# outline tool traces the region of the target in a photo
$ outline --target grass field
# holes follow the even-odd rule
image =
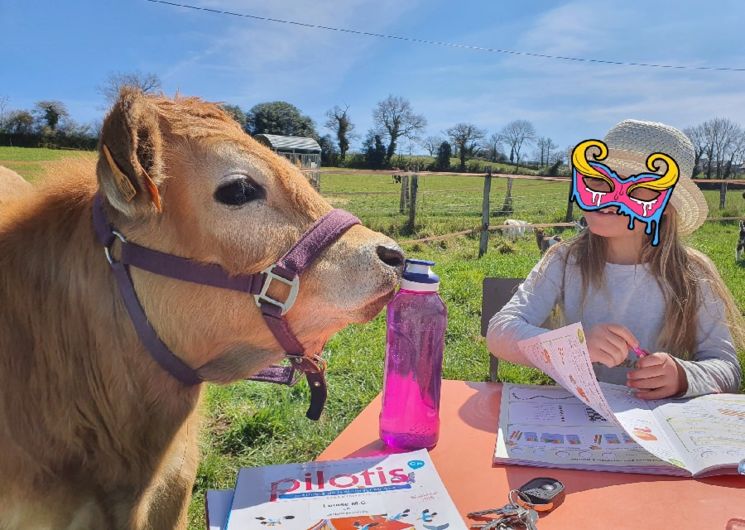
[[[315,424],[304,418],[309,395],[304,382],[290,389],[273,385],[244,382],[226,386],[208,385],[204,402],[204,427],[201,440],[202,458],[190,511],[190,530],[203,529],[204,492],[208,488],[225,488],[233,485],[238,467],[309,460],[317,456],[381,389],[385,336],[384,313],[368,324],[350,326],[331,339],[326,349],[329,366],[329,400],[323,418]],[[485,380],[488,373],[488,356],[480,331],[481,282],[487,276],[524,277],[540,258],[534,239],[529,236],[506,247],[511,253],[495,251],[502,237],[492,236],[488,254],[477,260],[478,238],[474,236],[448,239],[434,243],[404,245],[408,255],[434,260],[442,282],[441,292],[449,311],[443,377],[466,380]],[[403,234],[406,217],[398,212],[399,188],[386,175],[323,175],[322,190],[331,202],[356,214],[368,225],[402,239],[421,237],[477,227],[480,223],[483,180],[479,178],[438,176],[421,177],[420,182],[420,212],[414,234]],[[741,308],[745,308],[745,269],[734,263],[737,223],[709,222],[691,237],[689,244],[707,253],[716,264]],[[516,180],[513,190],[515,209],[514,217],[536,222],[563,220],[566,206],[567,184]],[[65,153],[45,150],[10,150],[0,147],[0,165],[8,165],[32,180],[41,174],[45,162]],[[547,378],[534,370],[502,363],[500,375],[504,380],[525,383],[545,382]],[[492,210],[500,209],[505,191],[505,180],[495,179],[492,185]],[[741,194],[733,192],[728,198],[727,214],[743,214],[745,207]],[[718,203],[718,192],[705,192],[712,206]],[[711,216],[720,216],[719,209],[712,208]],[[502,217],[495,217],[491,223],[501,223]],[[375,195],[363,195],[358,192],[379,192]]]

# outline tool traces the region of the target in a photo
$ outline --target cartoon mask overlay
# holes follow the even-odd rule
[[[653,153],[646,159],[646,166],[652,172],[622,177],[607,166],[599,162],[608,156],[608,149],[605,143],[599,140],[585,140],[577,145],[572,152],[572,200],[575,200],[580,208],[586,211],[594,211],[613,206],[618,207],[618,213],[629,216],[629,229],[633,230],[635,219],[646,223],[646,234],[654,234],[652,245],[656,247],[659,243],[659,223],[679,177],[679,169],[677,163],[668,155],[661,153]],[[599,154],[593,155],[594,161],[587,160],[587,151],[591,148],[599,149]],[[666,164],[665,174],[656,174],[661,168],[660,160]]]

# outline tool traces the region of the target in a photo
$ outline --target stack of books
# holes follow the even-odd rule
[[[332,461],[245,468],[239,470],[235,490],[208,490],[206,501],[207,522],[209,530],[242,530],[272,528],[284,530],[466,530],[466,526],[446,490],[426,450]]]

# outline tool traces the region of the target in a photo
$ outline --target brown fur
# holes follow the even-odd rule
[[[31,190],[32,186],[28,182],[15,172],[10,169],[0,165],[0,207],[17,198],[21,197]]]
[[[94,173],[63,174],[0,211],[0,499],[0,530],[41,529],[183,529],[197,465],[198,406],[202,386],[184,387],[155,364],[136,336],[91,226],[91,203],[97,188]],[[105,158],[99,157],[96,175],[107,200],[109,218],[127,237],[145,246],[204,261],[217,262],[233,272],[257,272],[279,258],[314,220],[330,208],[296,169],[252,140],[215,106],[193,99],[148,98],[126,90],[104,123],[101,140],[136,190],[135,198],[127,203]],[[209,381],[227,382],[247,377],[283,355],[248,295],[168,279],[132,269],[135,287],[148,317],[166,344]],[[397,249],[392,241],[362,227],[353,227],[303,275],[297,304],[288,314],[289,324],[308,349],[318,352],[330,335],[351,321],[362,322],[376,315],[392,291],[401,269],[398,263],[383,263],[377,250],[381,245]],[[235,170],[244,171],[267,190],[267,201],[232,210],[216,204],[211,194],[222,176]],[[162,214],[155,206],[162,199]]]

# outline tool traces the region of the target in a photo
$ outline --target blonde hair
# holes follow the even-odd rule
[[[660,242],[658,246],[652,246],[650,238],[645,238],[640,261],[648,265],[650,271],[656,279],[665,299],[665,311],[663,328],[660,332],[659,345],[670,354],[683,359],[692,359],[697,343],[697,315],[703,299],[702,289],[707,287],[723,304],[727,323],[737,350],[745,348],[745,329],[743,318],[732,296],[713,263],[706,255],[683,244],[678,232],[678,218],[673,208],[668,208],[667,214],[663,216],[660,225]],[[551,249],[555,253],[560,246],[567,249],[564,255],[565,267],[570,258],[581,270],[583,304],[590,285],[600,290],[604,285],[604,273],[607,257],[607,239],[586,229],[582,234]]]

